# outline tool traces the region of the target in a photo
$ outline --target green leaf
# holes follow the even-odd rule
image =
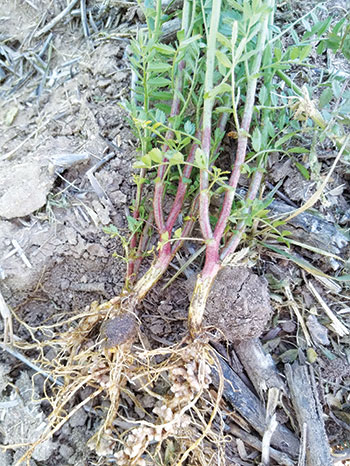
[[[182,228],[178,228],[174,233],[174,238],[181,238],[182,232]]]
[[[274,221],[272,224],[273,227],[276,228],[279,226],[287,224],[286,223],[286,222],[282,220],[276,220],[278,221]]]
[[[287,350],[280,355],[279,354],[279,359],[284,363],[291,363],[297,359],[298,355],[298,349],[291,349]]]
[[[265,105],[265,104],[267,101],[268,97],[268,93],[267,89],[265,85],[262,85],[262,86],[259,93],[259,101],[261,105]]]
[[[151,168],[152,164],[150,155],[149,154],[145,154],[145,155],[141,157],[141,162],[145,163],[144,164],[147,168]]]
[[[171,56],[175,55],[176,52],[174,48],[169,45],[164,44],[160,43],[157,43],[154,47],[157,51],[165,55],[171,55]]]
[[[293,147],[287,150],[289,151],[287,152],[300,154],[309,153],[310,151],[310,150],[303,147]]]
[[[213,110],[217,113],[227,113],[231,114],[233,111],[231,107],[228,107],[220,106],[218,107],[217,107]]]
[[[216,50],[216,56],[218,60],[218,62],[224,66],[225,67],[229,69],[231,68],[232,64],[228,57],[222,52],[220,50]]]
[[[307,39],[315,34],[318,36],[316,37],[321,37],[321,36],[328,28],[332,20],[332,16],[330,15],[326,20],[318,22],[312,27],[311,31],[308,32],[304,34],[303,39]]]
[[[322,93],[319,100],[319,106],[321,109],[325,107],[331,100],[333,97],[333,90],[329,87],[327,87]]]
[[[300,53],[299,57],[300,61],[302,61],[309,56],[310,53],[312,49],[312,47],[311,45],[307,45],[303,47],[300,47]]]
[[[295,134],[296,133],[292,132],[285,135],[276,141],[275,146],[275,148],[277,148],[282,145],[287,141],[292,138]]]
[[[261,133],[258,127],[256,127],[253,132],[252,137],[252,145],[255,152],[259,152],[261,148],[261,140],[262,138]]]
[[[274,52],[275,57],[277,62],[281,61],[282,55],[282,50],[279,48],[275,47]]]
[[[182,153],[178,151],[174,151],[171,155],[170,159],[167,160],[169,160],[170,165],[175,165],[180,164],[184,162],[184,157]],[[168,159],[168,157],[168,154],[173,151],[167,151],[166,155]]]
[[[180,42],[179,49],[177,50],[181,50],[186,48],[191,44],[192,44],[202,38],[203,37],[199,34],[196,35],[191,37],[190,37],[187,39]]]
[[[341,93],[341,87],[338,81],[334,79],[332,82],[332,89],[335,98],[339,98]]]
[[[344,23],[346,20],[345,16],[344,18],[341,19],[334,27],[332,31],[333,34],[338,34],[340,30],[344,24]],[[331,19],[330,17],[329,19]]]
[[[270,65],[271,65],[272,61],[272,53],[271,46],[268,44],[264,51],[263,58],[263,66],[266,67]]]
[[[257,50],[254,49],[246,53],[239,58],[237,62],[238,63],[242,62],[247,60],[247,61],[253,56],[257,54]],[[253,78],[253,76],[250,77]]]
[[[189,120],[187,120],[184,126],[184,131],[188,134],[193,135],[195,132],[195,125]]]
[[[133,217],[129,215],[127,215],[127,219],[128,225],[129,230],[134,233],[135,232],[137,231],[142,224],[142,221],[140,220],[138,220]]]
[[[200,169],[206,169],[207,167],[207,160],[204,153],[202,149],[198,148],[197,147],[195,154],[195,165]]]
[[[231,48],[231,44],[230,40],[226,38],[227,37],[219,32],[217,32],[217,39],[219,43],[220,43],[225,47],[230,50]]]
[[[149,165],[147,165],[143,162],[140,160],[133,163],[133,168],[137,169],[150,168]]]
[[[161,236],[161,242],[164,243],[168,241],[169,239],[169,234],[167,230],[166,232],[162,233]]]
[[[295,162],[295,164],[298,169],[305,179],[309,180],[310,179],[310,175],[308,170],[301,164],[299,162]]]
[[[163,159],[163,155],[162,151],[158,148],[153,148],[148,154],[149,158],[154,162],[158,164],[162,163]]]
[[[290,52],[290,59],[293,60],[297,59],[299,57],[300,51],[298,47],[293,47]]]
[[[173,96],[174,95],[170,92],[164,91],[152,91],[151,98],[153,100],[171,100]]]
[[[346,59],[350,60],[350,34],[348,34],[348,35],[345,39],[341,50],[344,55]]]
[[[165,72],[171,69],[172,67],[171,65],[164,62],[150,62],[148,65],[148,70],[154,72]]]
[[[171,85],[171,80],[167,78],[159,77],[155,78],[151,78],[146,82],[150,85],[154,85],[160,87],[168,86]]]
[[[326,48],[326,44],[324,40],[322,40],[322,42],[321,40],[316,48],[316,51],[318,55],[324,54],[323,53],[327,47]]]
[[[268,135],[272,138],[274,137],[276,132],[275,133],[275,128],[273,124],[269,118],[266,123]]]
[[[227,93],[231,93],[231,87],[229,84],[225,83],[222,83],[212,89],[208,94],[203,97],[207,98],[210,98]]]
[[[166,116],[164,112],[158,108],[157,107],[155,114],[155,120],[160,123],[164,124],[166,120]]]

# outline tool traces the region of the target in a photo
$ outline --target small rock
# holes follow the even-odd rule
[[[62,444],[59,449],[59,452],[62,457],[67,460],[74,454],[74,449],[68,445]]]
[[[61,289],[63,290],[67,290],[70,286],[71,283],[70,282],[68,279],[62,279],[61,283],[60,284]]]
[[[86,249],[90,255],[100,257],[108,257],[109,255],[109,254],[103,246],[97,243],[92,243],[94,244],[89,244],[86,248]]]
[[[75,427],[84,426],[86,422],[88,415],[81,407],[70,419],[69,422],[70,426],[74,428]]]
[[[113,203],[118,206],[119,205],[125,204],[127,200],[127,196],[119,190],[116,190],[110,194],[110,197]]]
[[[330,344],[330,341],[328,337],[328,329],[320,323],[319,322],[316,316],[312,314],[310,314],[307,319],[307,326],[309,330],[315,344],[319,344],[324,345],[326,346]]]
[[[7,219],[26,216],[37,210],[46,204],[46,198],[53,185],[54,179],[49,173],[48,166],[45,166],[34,160],[29,163],[11,166],[0,167],[1,174],[0,183],[0,217]]]
[[[55,447],[52,441],[50,440],[46,440],[46,441],[37,445],[33,452],[33,453],[32,457],[37,461],[43,462],[45,461],[46,462],[54,451]]]
[[[74,246],[75,245],[77,244],[77,233],[73,228],[69,227],[68,226],[65,230],[65,236],[69,244]]]
[[[293,321],[289,320],[290,321],[283,322],[281,325],[282,329],[287,333],[294,333],[295,329],[296,329],[296,325]]]

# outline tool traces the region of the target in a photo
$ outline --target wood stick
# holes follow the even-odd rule
[[[222,372],[225,379],[224,392],[223,396],[258,433],[263,436],[267,428],[265,408],[261,402],[248,388],[223,358],[216,354],[220,361]],[[298,455],[299,447],[299,441],[293,433],[289,429],[284,426],[279,424],[271,438],[271,445],[277,449],[282,451],[294,458]],[[219,376],[213,369],[212,372],[214,384],[218,384]],[[326,462],[323,466],[327,466]]]
[[[288,364],[285,365],[285,371],[290,390],[291,398],[296,414],[301,433],[306,425],[306,462],[307,466],[331,466],[333,462],[331,457],[329,445],[325,430],[322,410],[315,385],[312,381],[312,368],[294,363],[292,366]]]
[[[234,348],[252,383],[259,396],[263,399],[264,392],[265,392],[270,388],[275,387],[286,393],[286,387],[282,379],[277,370],[271,355],[266,354],[259,339],[249,339],[251,340],[241,342],[234,345]]]
[[[230,431],[234,436],[239,438],[252,447],[258,451],[262,451],[262,442],[255,436],[234,425],[230,425]],[[274,459],[278,464],[285,466],[291,466],[295,465],[295,461],[292,460],[288,455],[270,447],[270,457]]]

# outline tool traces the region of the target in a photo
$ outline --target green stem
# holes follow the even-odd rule
[[[251,70],[246,63],[247,82],[248,82],[247,88],[246,101],[238,139],[236,158],[232,173],[229,182],[229,188],[226,192],[221,212],[213,235],[205,237],[202,224],[201,225],[204,238],[211,241],[207,241],[205,266],[198,277],[189,310],[189,328],[193,339],[200,334],[207,300],[210,290],[215,278],[222,266],[219,256],[220,243],[223,237],[226,226],[229,218],[236,189],[240,175],[241,167],[245,159],[248,140],[248,136],[253,112],[256,93],[257,81],[260,69],[264,49],[268,35],[269,14],[266,14],[261,27],[256,46],[257,50]],[[209,187],[201,184],[201,193],[200,215],[203,225],[207,219],[204,215],[209,216],[209,194],[207,188],[203,193],[203,187]],[[228,255],[236,248],[242,236],[245,226],[241,224],[241,230],[228,249]],[[211,121],[206,114],[207,118],[203,127],[203,132],[207,129],[205,124],[210,126]],[[259,176],[257,174],[252,181],[256,188]],[[273,0],[267,0],[268,6],[273,6]],[[210,103],[210,99],[208,99],[207,108],[211,111]],[[206,146],[202,145],[203,151]],[[256,193],[255,188],[253,193]],[[213,40],[211,44],[213,47]]]
[[[215,98],[212,94],[215,61],[216,49],[216,41],[221,11],[221,0],[213,0],[209,33],[206,57],[206,70],[204,88],[203,122],[202,139],[202,152],[203,152],[205,168],[200,171],[200,216],[199,221],[204,239],[209,239],[213,237],[212,231],[209,218],[209,200],[208,183],[209,177],[208,173],[210,160],[211,142],[212,112]]]

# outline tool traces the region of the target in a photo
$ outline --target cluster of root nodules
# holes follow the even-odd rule
[[[101,418],[95,433],[88,445],[97,455],[115,459],[117,465],[124,465],[185,464],[211,464],[213,458],[224,458],[224,439],[219,405],[223,384],[219,383],[219,390],[209,390],[212,370],[217,375],[220,370],[210,347],[201,341],[184,341],[172,347],[152,349],[148,348],[139,330],[137,316],[129,310],[133,307],[131,297],[121,297],[100,305],[94,303],[83,313],[57,325],[62,326],[59,338],[39,344],[41,357],[36,361],[51,376],[49,400],[52,408],[48,427],[38,442],[30,448],[23,459],[28,457],[38,443],[44,441],[56,432],[80,409],[87,409],[92,413],[97,405],[96,416]],[[88,388],[90,394],[79,402],[75,402],[81,390]],[[54,359],[45,357],[47,347],[56,348]],[[40,331],[47,333],[52,327],[40,327]],[[52,386],[52,379],[57,383]]]

